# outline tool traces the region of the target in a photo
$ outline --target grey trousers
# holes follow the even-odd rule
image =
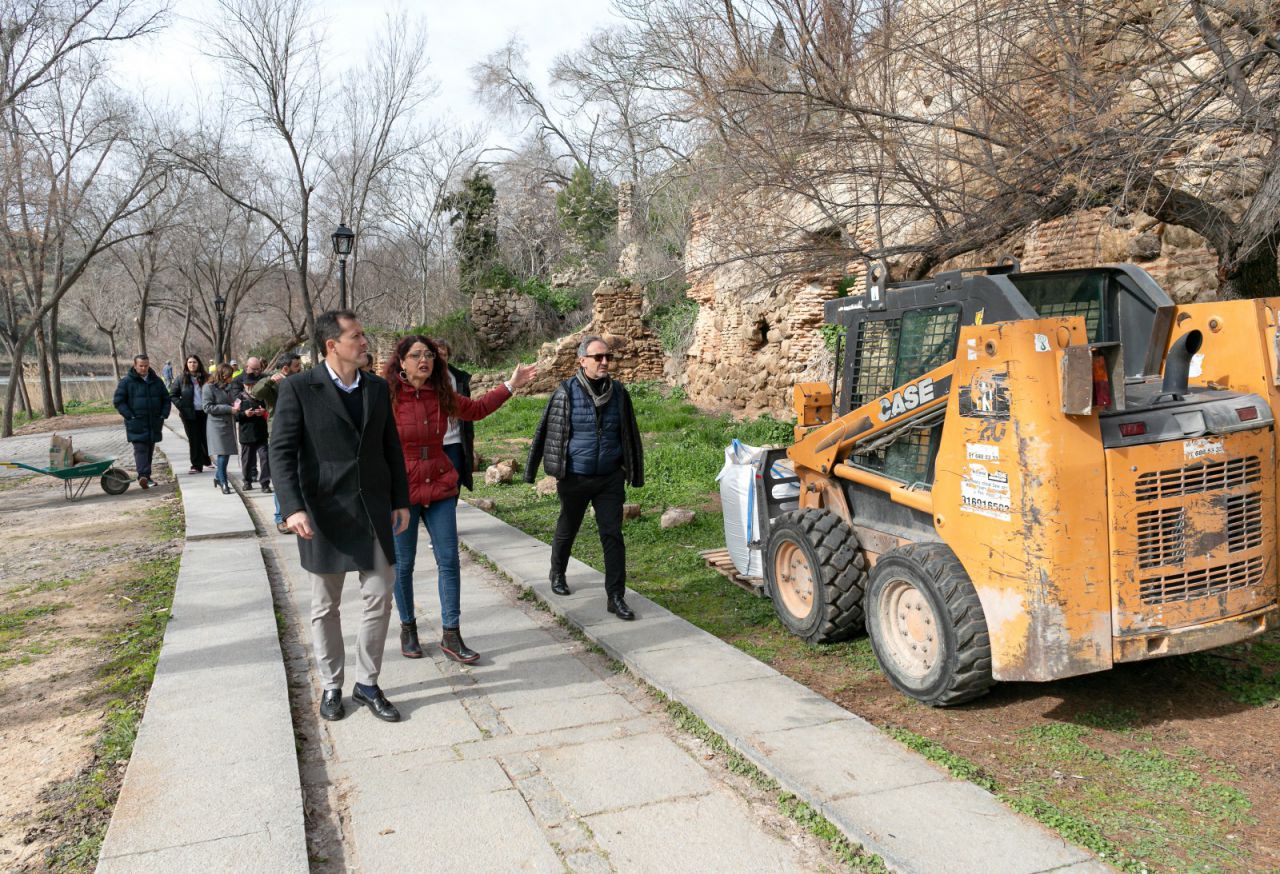
[[[377,685],[391,613],[394,570],[380,547],[374,546],[375,568],[358,572],[363,607],[357,637],[357,682],[364,685]],[[348,574],[312,574],[311,623],[313,648],[324,690],[342,689],[344,677],[345,649],[341,624],[340,607],[344,582]]]

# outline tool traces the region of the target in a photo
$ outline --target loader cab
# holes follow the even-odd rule
[[[869,287],[866,292],[826,302],[825,321],[843,327],[844,347],[834,415],[841,416],[955,358],[961,326],[1041,317],[1079,315],[1085,320],[1090,342],[1120,342],[1125,376],[1136,379],[1149,370],[1148,351],[1161,307],[1172,307],[1172,300],[1142,268],[1131,265],[1022,273],[1016,262],[978,269],[946,272],[927,280]],[[911,485],[930,486],[941,428],[940,420],[875,449],[851,456],[850,463]]]

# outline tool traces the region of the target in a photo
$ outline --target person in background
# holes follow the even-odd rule
[[[162,369],[162,376],[166,386],[170,386],[174,379],[174,369],[171,361],[167,360]]]
[[[215,475],[214,484],[225,494],[231,493],[227,475],[228,459],[237,452],[234,416],[235,391],[232,386],[233,371],[230,365],[224,363],[217,366],[212,379],[203,386],[203,406],[207,417],[207,437],[209,453],[215,458]]]
[[[614,356],[608,343],[600,336],[588,336],[578,345],[579,369],[553,391],[533,439],[524,475],[527,482],[533,483],[540,461],[555,479],[561,507],[552,545],[550,575],[552,593],[570,595],[565,575],[571,550],[588,505],[593,506],[604,556],[607,611],[626,621],[636,617],[625,601],[625,550],[622,527],[625,485],[643,486],[643,460],[641,440],[631,400],[624,386],[608,373]]]
[[[285,378],[302,371],[301,355],[291,352],[283,352],[276,359],[276,371],[268,378],[260,380],[254,387],[252,392],[253,396],[264,402],[268,411],[267,423],[268,431],[268,449],[270,444],[270,434],[273,414],[278,397],[279,385]],[[278,492],[272,496],[274,500],[274,518],[276,529],[280,534],[290,534],[294,533],[284,523],[281,511]]]
[[[348,573],[357,572],[363,610],[356,639],[357,680],[351,697],[356,704],[369,707],[376,718],[395,723],[401,715],[378,686],[392,604],[394,537],[408,525],[409,488],[386,381],[359,369],[368,351],[368,341],[356,314],[348,309],[322,312],[314,321],[314,338],[326,355],[321,365],[280,382],[271,445],[271,463],[287,526],[297,535],[300,563],[311,576],[311,625],[314,656],[322,681],[321,718],[334,721],[345,716],[342,694],[346,657],[340,612],[342,592]]]
[[[139,353],[134,357],[132,368],[118,384],[113,397],[113,405],[125,420],[127,439],[132,444],[139,486],[145,490],[153,484],[152,465],[155,444],[163,439],[163,420],[170,414],[171,400],[164,382],[150,367],[147,353]]]
[[[187,356],[182,374],[173,384],[170,390],[171,401],[177,408],[188,439],[190,463],[189,473],[196,474],[212,464],[207,448],[207,417],[203,409],[203,386],[208,380],[208,374],[202,362],[196,355]]]
[[[475,468],[474,434],[475,436],[474,422],[450,418],[449,429],[444,438],[444,446],[450,459],[460,458],[462,465],[458,467],[459,485],[473,491],[473,472]],[[459,396],[470,398],[471,374],[450,364],[451,348],[447,340],[442,338],[432,338],[441,364],[446,365],[452,386]],[[460,446],[461,452],[449,451],[448,447],[456,445]]]
[[[245,491],[252,491],[255,481],[259,482],[264,493],[271,493],[269,461],[268,456],[268,410],[265,402],[253,396],[252,389],[259,380],[259,374],[248,369],[237,381],[233,381],[233,388],[238,387],[233,404],[234,418],[237,423],[240,448],[240,463]]]
[[[459,470],[463,466],[461,444],[444,445],[451,419],[478,421],[494,411],[537,374],[535,365],[518,365],[508,381],[475,400],[458,395],[451,386],[446,368],[437,366],[437,351],[431,339],[418,335],[402,337],[384,367],[383,376],[393,388],[393,409],[409,483],[410,496],[407,527],[395,539],[395,598],[401,621],[401,651],[406,658],[419,658],[423,655],[417,631],[413,584],[419,518],[428,529],[437,568],[442,627],[441,651],[454,660],[469,664],[481,657],[466,645],[460,633],[460,568],[456,522]]]
[[[246,382],[256,383],[261,377],[263,372],[264,366],[262,359],[256,356],[251,356],[247,360],[243,371],[235,374],[233,381],[238,394],[242,389],[242,385]]]

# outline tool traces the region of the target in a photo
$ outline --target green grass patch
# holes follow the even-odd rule
[[[1017,744],[1023,757],[1013,767],[1027,777],[1020,784],[1005,787],[998,795],[1014,809],[1027,813],[1125,871],[1170,870],[1211,871],[1242,861],[1243,853],[1231,846],[1230,830],[1250,821],[1251,802],[1235,785],[1240,775],[1226,763],[1214,761],[1191,747],[1170,752],[1141,745],[1148,739],[1128,731],[1132,723],[1121,714],[1104,713],[1098,722],[1119,724],[1119,729],[1096,729],[1079,723],[1047,723],[1018,731]],[[1137,741],[1137,746],[1115,745],[1114,740]]]
[[[945,768],[955,777],[973,783],[990,792],[998,791],[997,783],[987,772],[974,762],[951,752],[936,742],[903,728],[889,727],[886,732],[909,748],[935,763]]]
[[[57,821],[63,838],[49,852],[45,860],[49,870],[79,872],[94,869],[118,791],[121,764],[130,757],[159,654],[178,571],[179,557],[140,562],[129,576],[118,585],[113,593],[126,599],[131,606],[127,620],[106,640],[108,659],[100,669],[101,691],[111,697],[106,706],[105,725],[95,745],[93,763],[76,777],[52,786],[44,795],[50,811],[45,818]]]
[[[1280,631],[1272,630],[1259,639],[1205,652],[1186,655],[1182,661],[1194,674],[1225,693],[1238,703],[1253,706],[1265,706],[1280,701]]]
[[[64,603],[41,605],[0,612],[0,647],[8,648],[9,644],[26,636],[29,626],[43,618],[49,616],[71,605]]]

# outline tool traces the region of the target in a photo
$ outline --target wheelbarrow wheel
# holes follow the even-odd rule
[[[100,482],[102,488],[108,495],[121,495],[129,488],[130,477],[124,470],[112,467],[102,474]]]

